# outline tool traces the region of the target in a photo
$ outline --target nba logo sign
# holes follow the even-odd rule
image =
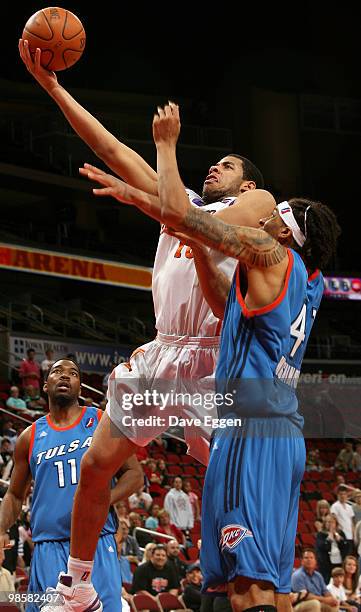
[[[244,538],[249,537],[253,537],[252,532],[246,528],[240,525],[228,525],[222,528],[221,533],[220,543],[221,549],[227,548],[232,549],[236,547]]]
[[[94,417],[90,417],[87,422],[85,426],[87,428],[89,428],[93,426],[94,422]]]

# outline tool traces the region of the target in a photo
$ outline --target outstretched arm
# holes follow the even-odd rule
[[[275,265],[284,259],[286,255],[286,249],[278,242],[263,230],[226,223],[221,219],[221,215],[211,215],[198,208],[191,206],[178,172],[174,153],[172,163],[162,163],[163,154],[161,150],[158,154],[160,162],[158,183],[160,192],[160,198],[133,187],[106,173],[86,164],[86,168],[80,169],[80,173],[101,184],[104,188],[94,188],[93,193],[98,196],[111,196],[123,203],[135,205],[147,215],[176,230],[185,233],[191,238],[240,261],[251,267],[267,267]],[[238,201],[245,198],[263,198],[265,193],[267,197],[266,207],[274,200],[270,194],[262,190],[254,190],[254,192],[247,192],[238,197]],[[236,204],[232,209],[221,211],[223,218],[235,220],[236,210]],[[165,156],[170,160],[172,156],[170,150],[164,150]]]
[[[40,65],[41,51],[37,49],[33,60],[30,53],[28,41],[20,39],[19,44],[19,50],[21,58],[30,74],[34,77],[45,91],[51,96],[75,131],[79,136],[107,166],[129,183],[150,193],[157,193],[157,174],[147,163],[144,159],[133,150],[118,140],[93,116],[83,107],[60,85],[54,72],[49,72]]]

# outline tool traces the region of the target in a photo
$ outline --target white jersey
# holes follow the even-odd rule
[[[213,314],[203,295],[198,279],[191,249],[175,238],[161,231],[154,264],[152,286],[157,331],[163,334],[171,334],[179,336],[212,337],[220,334],[221,322]],[[202,206],[202,210],[214,213],[233,204],[235,197],[227,197],[221,201],[206,205],[196,193],[187,189],[187,194],[192,205],[197,206]],[[237,263],[235,259],[226,257],[221,253],[212,249],[211,253],[215,263],[231,280]]]

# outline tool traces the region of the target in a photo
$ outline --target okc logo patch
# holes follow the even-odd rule
[[[93,426],[94,422],[94,417],[89,417],[89,418],[85,426],[87,428],[89,428]]]
[[[221,549],[227,548],[232,549],[236,547],[244,538],[249,537],[253,537],[252,532],[246,528],[240,525],[232,524],[234,525],[228,525],[222,528],[221,533],[220,543]]]

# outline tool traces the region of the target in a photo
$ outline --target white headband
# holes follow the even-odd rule
[[[296,243],[301,247],[303,246],[306,240],[306,237],[301,230],[295,218],[291,207],[287,201],[284,201],[277,205],[278,211],[285,225],[291,229],[293,237]],[[306,218],[308,207],[305,214],[305,228],[306,226]]]

